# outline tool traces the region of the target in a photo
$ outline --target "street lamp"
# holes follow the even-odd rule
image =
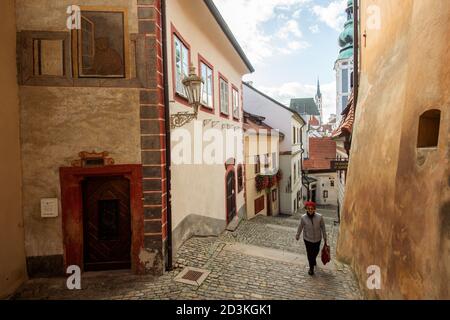
[[[182,81],[187,96],[188,102],[193,108],[194,112],[179,112],[171,116],[171,127],[172,129],[183,126],[188,123],[197,118],[199,106],[201,105],[201,91],[202,85],[205,81],[201,77],[196,74],[195,68],[191,63],[189,70],[189,76],[184,78]]]

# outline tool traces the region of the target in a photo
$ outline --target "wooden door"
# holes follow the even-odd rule
[[[131,268],[131,225],[130,202],[130,185],[128,180],[122,177],[94,177],[86,179],[83,183],[83,220],[84,242],[84,271],[90,271],[123,269],[127,269]]]
[[[236,215],[236,184],[234,171],[230,171],[227,175],[226,180],[226,187],[227,195],[226,193],[227,213],[227,223],[230,223],[232,220]]]
[[[272,199],[270,191],[266,196],[267,200],[267,216],[272,216]]]

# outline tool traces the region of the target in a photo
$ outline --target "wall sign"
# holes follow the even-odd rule
[[[47,198],[45,199],[41,199],[41,217],[44,218],[49,218],[58,217],[59,209],[59,203],[57,198]]]
[[[331,167],[333,170],[342,171],[347,171],[348,169],[348,160],[335,160],[331,161]]]

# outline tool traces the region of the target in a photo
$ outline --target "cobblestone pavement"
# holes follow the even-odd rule
[[[296,230],[301,213],[291,216],[270,217],[258,216],[250,221],[243,221],[235,232],[224,232],[220,237],[192,238],[179,249],[174,270],[156,278],[149,276],[136,276],[124,271],[92,273],[82,274],[82,290],[68,291],[65,278],[41,279],[30,280],[16,295],[15,299],[118,299],[122,300],[165,299],[247,299],[251,300],[270,299],[296,300],[303,299],[361,299],[358,287],[352,272],[349,267],[334,261],[325,268],[320,261],[315,277],[310,277],[307,272],[304,243],[295,241]],[[197,267],[211,272],[201,286],[196,286],[175,282],[174,278],[186,267]],[[335,210],[318,210],[325,215],[333,256],[334,256],[338,227],[333,224]],[[277,258],[277,253],[297,257],[296,263]],[[247,248],[247,252],[234,248]]]

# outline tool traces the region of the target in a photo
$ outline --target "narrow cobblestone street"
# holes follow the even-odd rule
[[[85,273],[82,278],[82,290],[71,291],[66,289],[66,279],[31,279],[17,294],[15,299],[117,299],[124,300],[163,299],[248,299],[252,300],[267,299],[297,300],[302,299],[362,299],[351,269],[333,259],[331,263],[324,267],[318,258],[318,269],[315,276],[311,277],[307,274],[307,260],[303,243],[295,241],[296,230],[301,213],[294,216],[267,217],[259,216],[250,221],[242,221],[237,230],[233,232],[226,231],[219,237],[193,238],[189,240],[180,248],[175,264],[174,270],[158,278],[147,276],[136,276],[124,271],[113,272]],[[174,278],[186,267],[194,267],[211,271],[200,287],[174,281]],[[336,211],[332,209],[318,209],[324,215],[332,249],[332,257],[335,257],[335,251],[338,228],[334,223],[336,219]]]

